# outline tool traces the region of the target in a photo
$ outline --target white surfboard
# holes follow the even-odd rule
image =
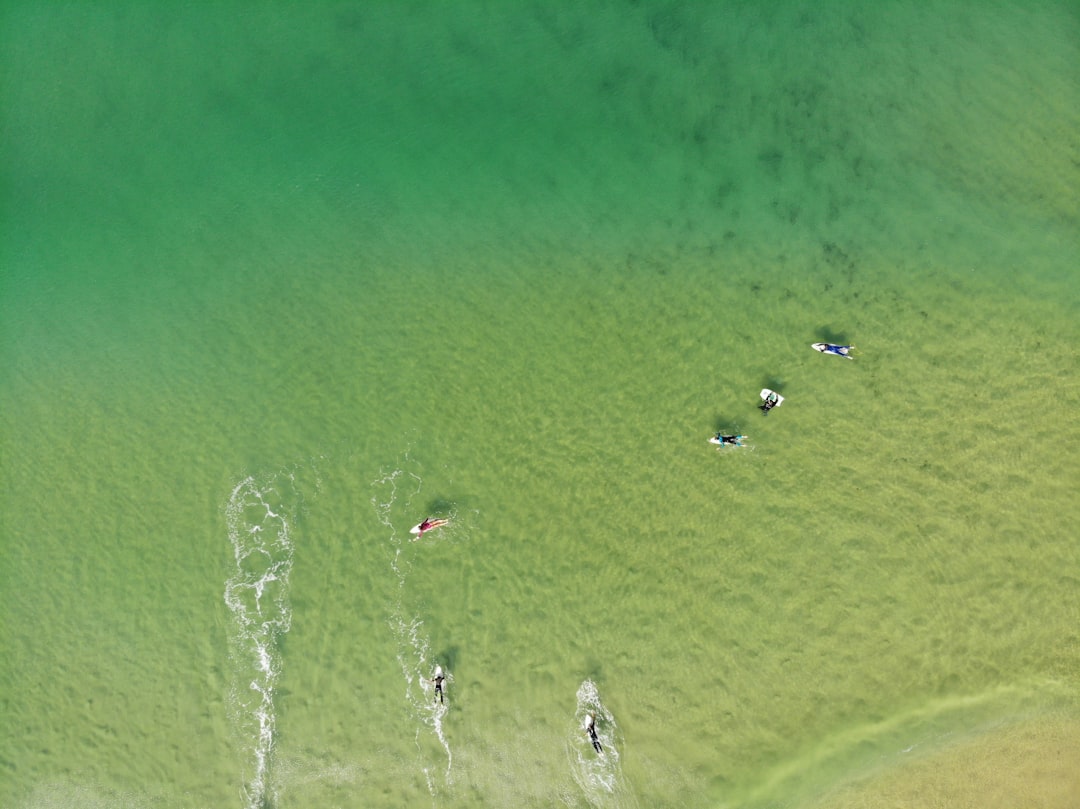
[[[770,395],[775,395],[777,400],[775,405],[773,407],[778,407],[784,402],[784,397],[774,391],[767,389],[763,389],[760,393],[760,398],[763,400],[767,400]]]

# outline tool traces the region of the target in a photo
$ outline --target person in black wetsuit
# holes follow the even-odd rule
[[[762,405],[758,407],[766,414],[772,409],[780,403],[780,398],[778,394],[772,391],[770,391],[765,398]]]
[[[595,724],[595,712],[589,712],[586,717],[584,727],[595,750],[599,753],[603,753],[603,749],[598,737]]]
[[[433,676],[434,677],[427,681],[434,685],[435,697],[440,703],[444,703],[444,695],[443,684],[446,678],[441,665],[437,665]]]

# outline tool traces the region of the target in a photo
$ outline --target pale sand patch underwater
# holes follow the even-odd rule
[[[1080,722],[1075,718],[1051,716],[1038,720],[977,731],[946,746],[936,753],[923,757],[915,750],[907,762],[897,761],[886,771],[870,775],[832,791],[818,800],[805,804],[806,809],[1010,809],[1066,809],[1080,804]]]

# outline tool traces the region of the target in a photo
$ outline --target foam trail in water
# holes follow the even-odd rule
[[[614,717],[601,701],[597,687],[591,679],[583,681],[577,692],[573,728],[569,731],[566,748],[573,775],[590,804],[597,806],[636,806],[636,801],[627,789],[622,777],[620,762],[620,750],[623,745],[622,735]],[[604,752],[598,753],[593,747],[586,730],[586,717],[591,714],[595,715],[595,729]]]
[[[250,770],[245,774],[243,792],[247,809],[265,809],[273,804],[270,775],[276,720],[274,704],[275,687],[281,672],[280,642],[290,629],[292,613],[289,601],[289,579],[293,563],[294,549],[291,524],[299,504],[300,496],[295,473],[280,473],[265,484],[260,484],[251,476],[240,481],[232,491],[226,509],[228,535],[234,551],[235,571],[226,582],[224,598],[234,620],[233,653],[236,681],[232,702],[235,726],[243,742],[252,744]]]
[[[423,631],[423,622],[416,618],[406,624],[398,613],[392,620],[399,646],[398,658],[406,684],[406,697],[409,703],[412,715],[419,723],[416,735],[417,746],[420,750],[420,733],[425,726],[432,732],[447,755],[445,777],[449,782],[453,760],[453,754],[444,731],[443,722],[448,710],[448,705],[437,698],[430,678],[437,664],[431,657],[429,639]],[[448,694],[454,678],[452,674],[444,671],[446,678],[443,684],[444,689]],[[433,795],[434,786],[429,768],[425,766],[424,771]]]
[[[388,545],[391,551],[389,563],[398,583],[398,595],[391,607],[390,626],[398,645],[398,656],[406,686],[405,694],[411,715],[417,723],[416,740],[421,756],[421,767],[431,795],[437,798],[437,788],[431,768],[423,762],[421,735],[425,728],[431,731],[445,752],[447,759],[445,778],[449,784],[454,756],[444,730],[443,722],[449,706],[435,699],[433,687],[429,680],[439,662],[432,659],[429,636],[423,631],[423,621],[405,606],[408,577],[411,567],[411,558],[404,552],[407,547],[395,525],[395,520],[405,525],[414,518],[412,503],[422,490],[422,478],[414,472],[398,469],[381,475],[373,484],[374,492],[372,502],[379,520],[388,530]],[[446,684],[452,683],[452,674],[447,672]]]

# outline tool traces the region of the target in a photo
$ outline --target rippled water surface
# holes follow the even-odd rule
[[[1080,163],[1080,24],[1071,4],[775,3],[419,4],[179,8],[10,4],[1,14],[3,198],[0,287],[0,599],[0,804],[26,809],[49,807],[822,807],[1076,805],[1080,653],[1077,525]],[[810,350],[817,341],[856,345],[853,362]],[[746,448],[709,445],[716,431],[747,434]],[[767,417],[756,408],[764,387],[786,397]],[[417,539],[408,529],[430,515],[451,521]],[[595,712],[600,753],[582,727]]]

